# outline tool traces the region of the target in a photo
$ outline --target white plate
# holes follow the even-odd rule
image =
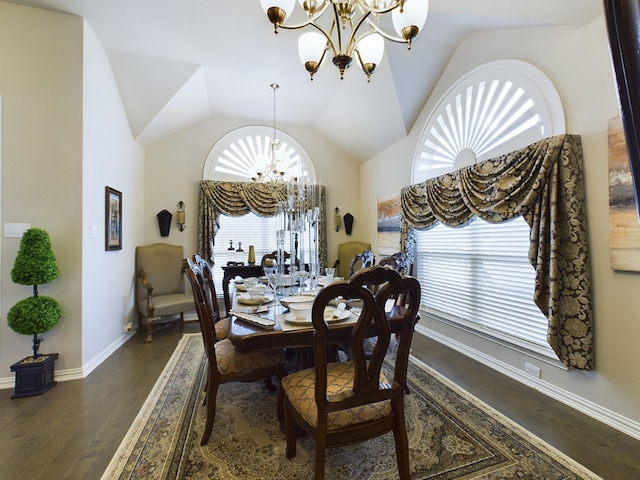
[[[336,277],[334,276],[330,282],[326,281],[328,280],[326,276],[321,276],[319,277],[318,278],[318,285],[321,286],[325,286],[329,283],[332,283],[336,281],[340,281],[344,279],[343,277]]]
[[[339,316],[335,318],[332,316],[335,310],[331,307],[326,307],[325,312],[324,319],[328,324],[341,321],[347,319],[351,314],[349,310],[343,310]],[[288,313],[283,316],[286,322],[294,324],[299,325],[311,325],[312,322],[311,318],[307,319],[297,319],[292,313]]]
[[[270,302],[274,299],[273,295],[269,294],[249,295],[251,294],[244,293],[237,296],[237,302],[246,305],[258,305],[265,304]]]
[[[311,294],[306,294],[302,293],[300,294],[287,296],[280,299],[280,303],[284,306],[288,308],[289,304],[294,303],[312,303],[315,299],[315,293]]]

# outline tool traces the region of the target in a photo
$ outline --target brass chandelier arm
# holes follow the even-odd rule
[[[302,6],[308,19],[295,24],[288,24],[284,22],[295,9],[295,0],[271,0],[279,6],[267,7],[269,0],[260,0],[277,34],[279,29],[294,30],[314,27],[320,34],[304,34],[300,36],[299,47],[300,58],[305,68],[311,74],[311,81],[331,49],[332,62],[338,69],[342,79],[346,69],[350,67],[355,57],[369,80],[377,65],[381,61],[384,49],[383,39],[396,43],[406,43],[410,51],[412,42],[424,25],[428,9],[428,0],[424,0],[423,6],[415,0],[408,8],[405,0],[312,0],[298,1]],[[395,33],[383,30],[387,25],[381,26],[379,16],[392,13]],[[397,13],[408,13],[400,20]],[[332,15],[326,10],[332,5]]]
[[[332,2],[325,0],[320,7],[316,10],[314,14],[310,16],[307,20],[297,24],[292,24],[278,23],[277,28],[281,28],[289,30],[295,30],[307,27],[308,26],[317,26],[317,28],[321,28],[317,25],[317,21],[325,12],[325,11]]]
[[[366,20],[372,31],[367,31],[367,33],[358,39],[358,41],[365,36],[374,32],[379,34],[386,39],[395,43],[408,43],[410,48],[410,41],[404,38],[399,37],[391,34],[383,30],[379,27],[369,18]],[[411,39],[416,38],[418,31],[417,27],[414,27],[416,32],[412,35]],[[405,27],[405,31],[410,27]]]
[[[355,0],[355,4],[360,8],[361,12],[367,12],[375,14],[384,14],[388,13],[397,8],[400,8],[401,13],[403,11],[404,7],[405,0],[397,0],[385,8],[374,8],[370,6],[363,0]]]

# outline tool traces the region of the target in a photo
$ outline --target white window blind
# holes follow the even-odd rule
[[[528,260],[529,238],[529,227],[521,216],[511,221],[497,224],[492,224],[478,219],[461,228],[452,228],[440,224],[431,229],[417,232],[416,253],[416,272],[422,287],[422,307],[437,316],[487,333],[492,336],[503,337],[512,342],[516,339],[529,347],[544,354],[553,355],[546,339],[548,321],[533,302],[535,272]]]
[[[260,217],[252,213],[240,217],[220,216],[220,228],[215,238],[215,243],[213,251],[214,269],[214,278],[217,296],[222,296],[222,289],[221,285],[223,274],[221,267],[227,264],[227,251],[231,239],[236,250],[240,241],[244,251],[243,262],[247,262],[249,245],[254,245],[256,264],[259,264],[263,256],[276,250],[276,217]]]

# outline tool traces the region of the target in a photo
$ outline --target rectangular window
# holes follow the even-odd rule
[[[228,249],[232,240],[234,249],[237,249],[240,242],[244,251],[242,260],[247,263],[249,245],[254,245],[256,264],[260,264],[263,255],[273,252],[276,248],[276,217],[260,217],[252,213],[239,217],[220,215],[220,228],[215,237],[213,252],[214,267],[213,271],[217,295],[222,297],[222,283],[223,273],[221,267],[226,265],[228,258]]]
[[[453,228],[440,224],[431,229],[417,232],[415,259],[416,263],[416,274],[422,286],[422,307],[436,317],[555,358],[546,340],[548,320],[533,302],[535,272],[528,260],[529,238],[529,227],[521,216],[507,222],[493,224],[477,219],[465,227]]]

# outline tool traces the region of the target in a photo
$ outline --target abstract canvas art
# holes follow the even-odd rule
[[[378,246],[378,256],[388,256],[400,251],[400,218],[401,212],[400,193],[378,198],[377,203],[377,224]]]
[[[640,271],[640,225],[638,213],[635,205],[633,185],[625,139],[621,118],[618,116],[609,120],[608,125],[608,154],[609,176],[609,216],[610,248],[610,267],[615,270],[632,271]]]

